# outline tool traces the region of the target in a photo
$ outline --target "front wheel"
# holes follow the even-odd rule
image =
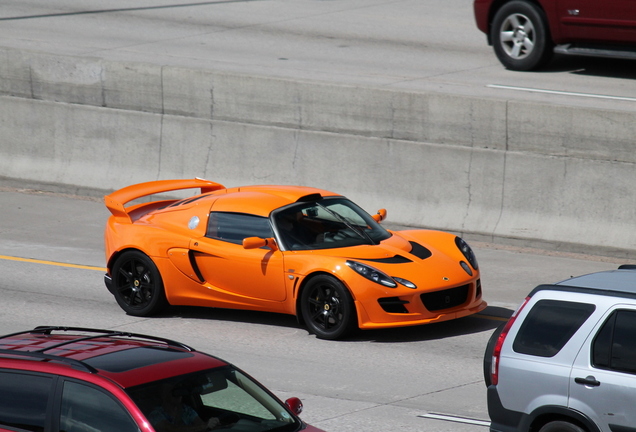
[[[526,1],[514,0],[503,5],[497,12],[494,17],[491,29],[491,38],[495,53],[502,64],[507,68],[512,70],[525,71],[536,69],[547,63],[551,58],[553,51],[553,45],[544,12],[538,6]]]
[[[124,311],[130,315],[137,316],[149,316],[158,312],[168,306],[161,276],[154,262],[146,255],[138,251],[127,251],[117,258],[112,268],[112,290],[117,302]]]
[[[306,325],[318,338],[331,340],[341,338],[354,329],[357,324],[353,300],[347,289],[340,281],[333,277],[325,275],[320,275],[311,279],[302,291],[301,300],[301,313]]]

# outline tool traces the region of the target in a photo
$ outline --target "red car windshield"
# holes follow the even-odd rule
[[[302,424],[285,406],[256,382],[236,369],[228,366],[170,378],[130,388],[126,391],[139,407],[157,432],[174,431],[176,426],[182,426],[184,430],[195,431],[199,425],[202,431],[213,429],[217,431],[261,431],[292,432],[300,429]]]

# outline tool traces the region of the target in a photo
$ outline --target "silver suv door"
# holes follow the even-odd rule
[[[615,430],[635,430],[636,416],[636,307],[627,305],[617,305],[606,314],[606,318],[600,321],[583,346],[573,365],[570,381],[569,407],[583,413],[593,420],[604,432]]]

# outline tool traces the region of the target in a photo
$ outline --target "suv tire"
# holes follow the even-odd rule
[[[495,53],[502,64],[509,69],[521,71],[526,71],[539,68],[549,61],[553,52],[553,45],[544,12],[537,6],[527,1],[514,0],[503,5],[495,14],[491,28],[491,39]]]
[[[580,427],[572,423],[565,421],[553,421],[544,425],[538,432],[586,432]]]

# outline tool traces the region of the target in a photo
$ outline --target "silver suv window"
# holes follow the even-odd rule
[[[595,309],[595,305],[591,304],[574,302],[551,300],[539,300],[525,319],[513,343],[513,350],[518,353],[544,357],[551,357],[557,354],[592,313]]]
[[[607,369],[636,374],[636,311],[630,310],[618,310],[612,313],[599,332],[593,342],[593,357],[592,362],[595,367],[603,369]]]

